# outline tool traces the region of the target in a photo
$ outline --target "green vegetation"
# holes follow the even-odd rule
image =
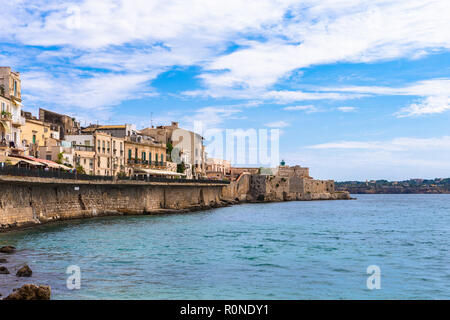
[[[58,159],[56,161],[56,163],[61,164],[63,163],[63,152],[58,153],[58,157],[57,155]]]
[[[172,161],[171,159],[172,149],[173,151],[173,146],[171,142],[168,142],[167,144],[166,153],[166,157],[167,161]]]
[[[76,169],[77,173],[83,174],[87,174],[86,173],[84,169],[83,166],[79,165],[76,167]]]
[[[184,162],[181,162],[181,164],[177,164],[177,173],[185,173],[185,171],[186,167]]]
[[[11,117],[13,115],[11,113],[6,111],[2,111],[1,114],[3,116]]]
[[[118,173],[117,176],[119,179],[125,179],[126,177],[126,173],[122,171]]]

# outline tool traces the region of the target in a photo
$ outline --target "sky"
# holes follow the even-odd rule
[[[314,178],[344,180],[431,178],[450,176],[450,0],[307,0],[303,1],[277,0],[183,0],[99,0],[77,1],[37,0],[0,1],[0,64],[21,72],[24,109],[35,114],[40,107],[75,116],[82,124],[97,123],[107,124],[134,123],[140,128],[179,121],[181,127],[192,128],[196,120],[208,128],[227,129],[280,129],[279,155],[287,164],[307,166]]]

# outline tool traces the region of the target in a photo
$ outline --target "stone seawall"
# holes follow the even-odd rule
[[[165,183],[148,183],[125,181],[120,183],[56,180],[52,179],[0,177],[0,229],[4,229],[42,223],[50,221],[109,215],[138,214],[147,214],[180,210],[193,210],[221,206],[226,204],[220,200],[223,184]]]
[[[239,179],[228,184],[221,182],[208,183],[188,182],[140,182],[128,180],[119,182],[101,181],[64,180],[41,178],[0,176],[0,230],[55,221],[109,215],[130,215],[190,211],[218,207],[243,202],[268,202],[304,200],[339,200],[350,199],[350,195],[346,192],[334,192],[334,182],[328,180],[324,181],[308,179],[277,177],[247,174],[242,174]]]

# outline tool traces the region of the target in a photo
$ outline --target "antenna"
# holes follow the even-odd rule
[[[151,128],[153,128],[153,112],[151,112]]]

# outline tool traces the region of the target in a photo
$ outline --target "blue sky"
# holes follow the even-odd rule
[[[450,176],[450,21],[450,2],[443,0],[365,1],[310,0],[302,1],[277,0],[239,1],[168,1],[113,0],[71,1],[36,0],[32,1],[1,1],[0,24],[0,65],[9,66],[21,73],[25,109],[35,112],[42,107],[76,116],[83,123],[136,123],[139,128],[149,126],[151,115],[155,124],[165,124],[177,119],[182,126],[190,128],[197,119],[208,127],[225,129],[277,128],[281,130],[280,157],[288,163],[309,166],[314,177],[345,180],[429,178]]]

